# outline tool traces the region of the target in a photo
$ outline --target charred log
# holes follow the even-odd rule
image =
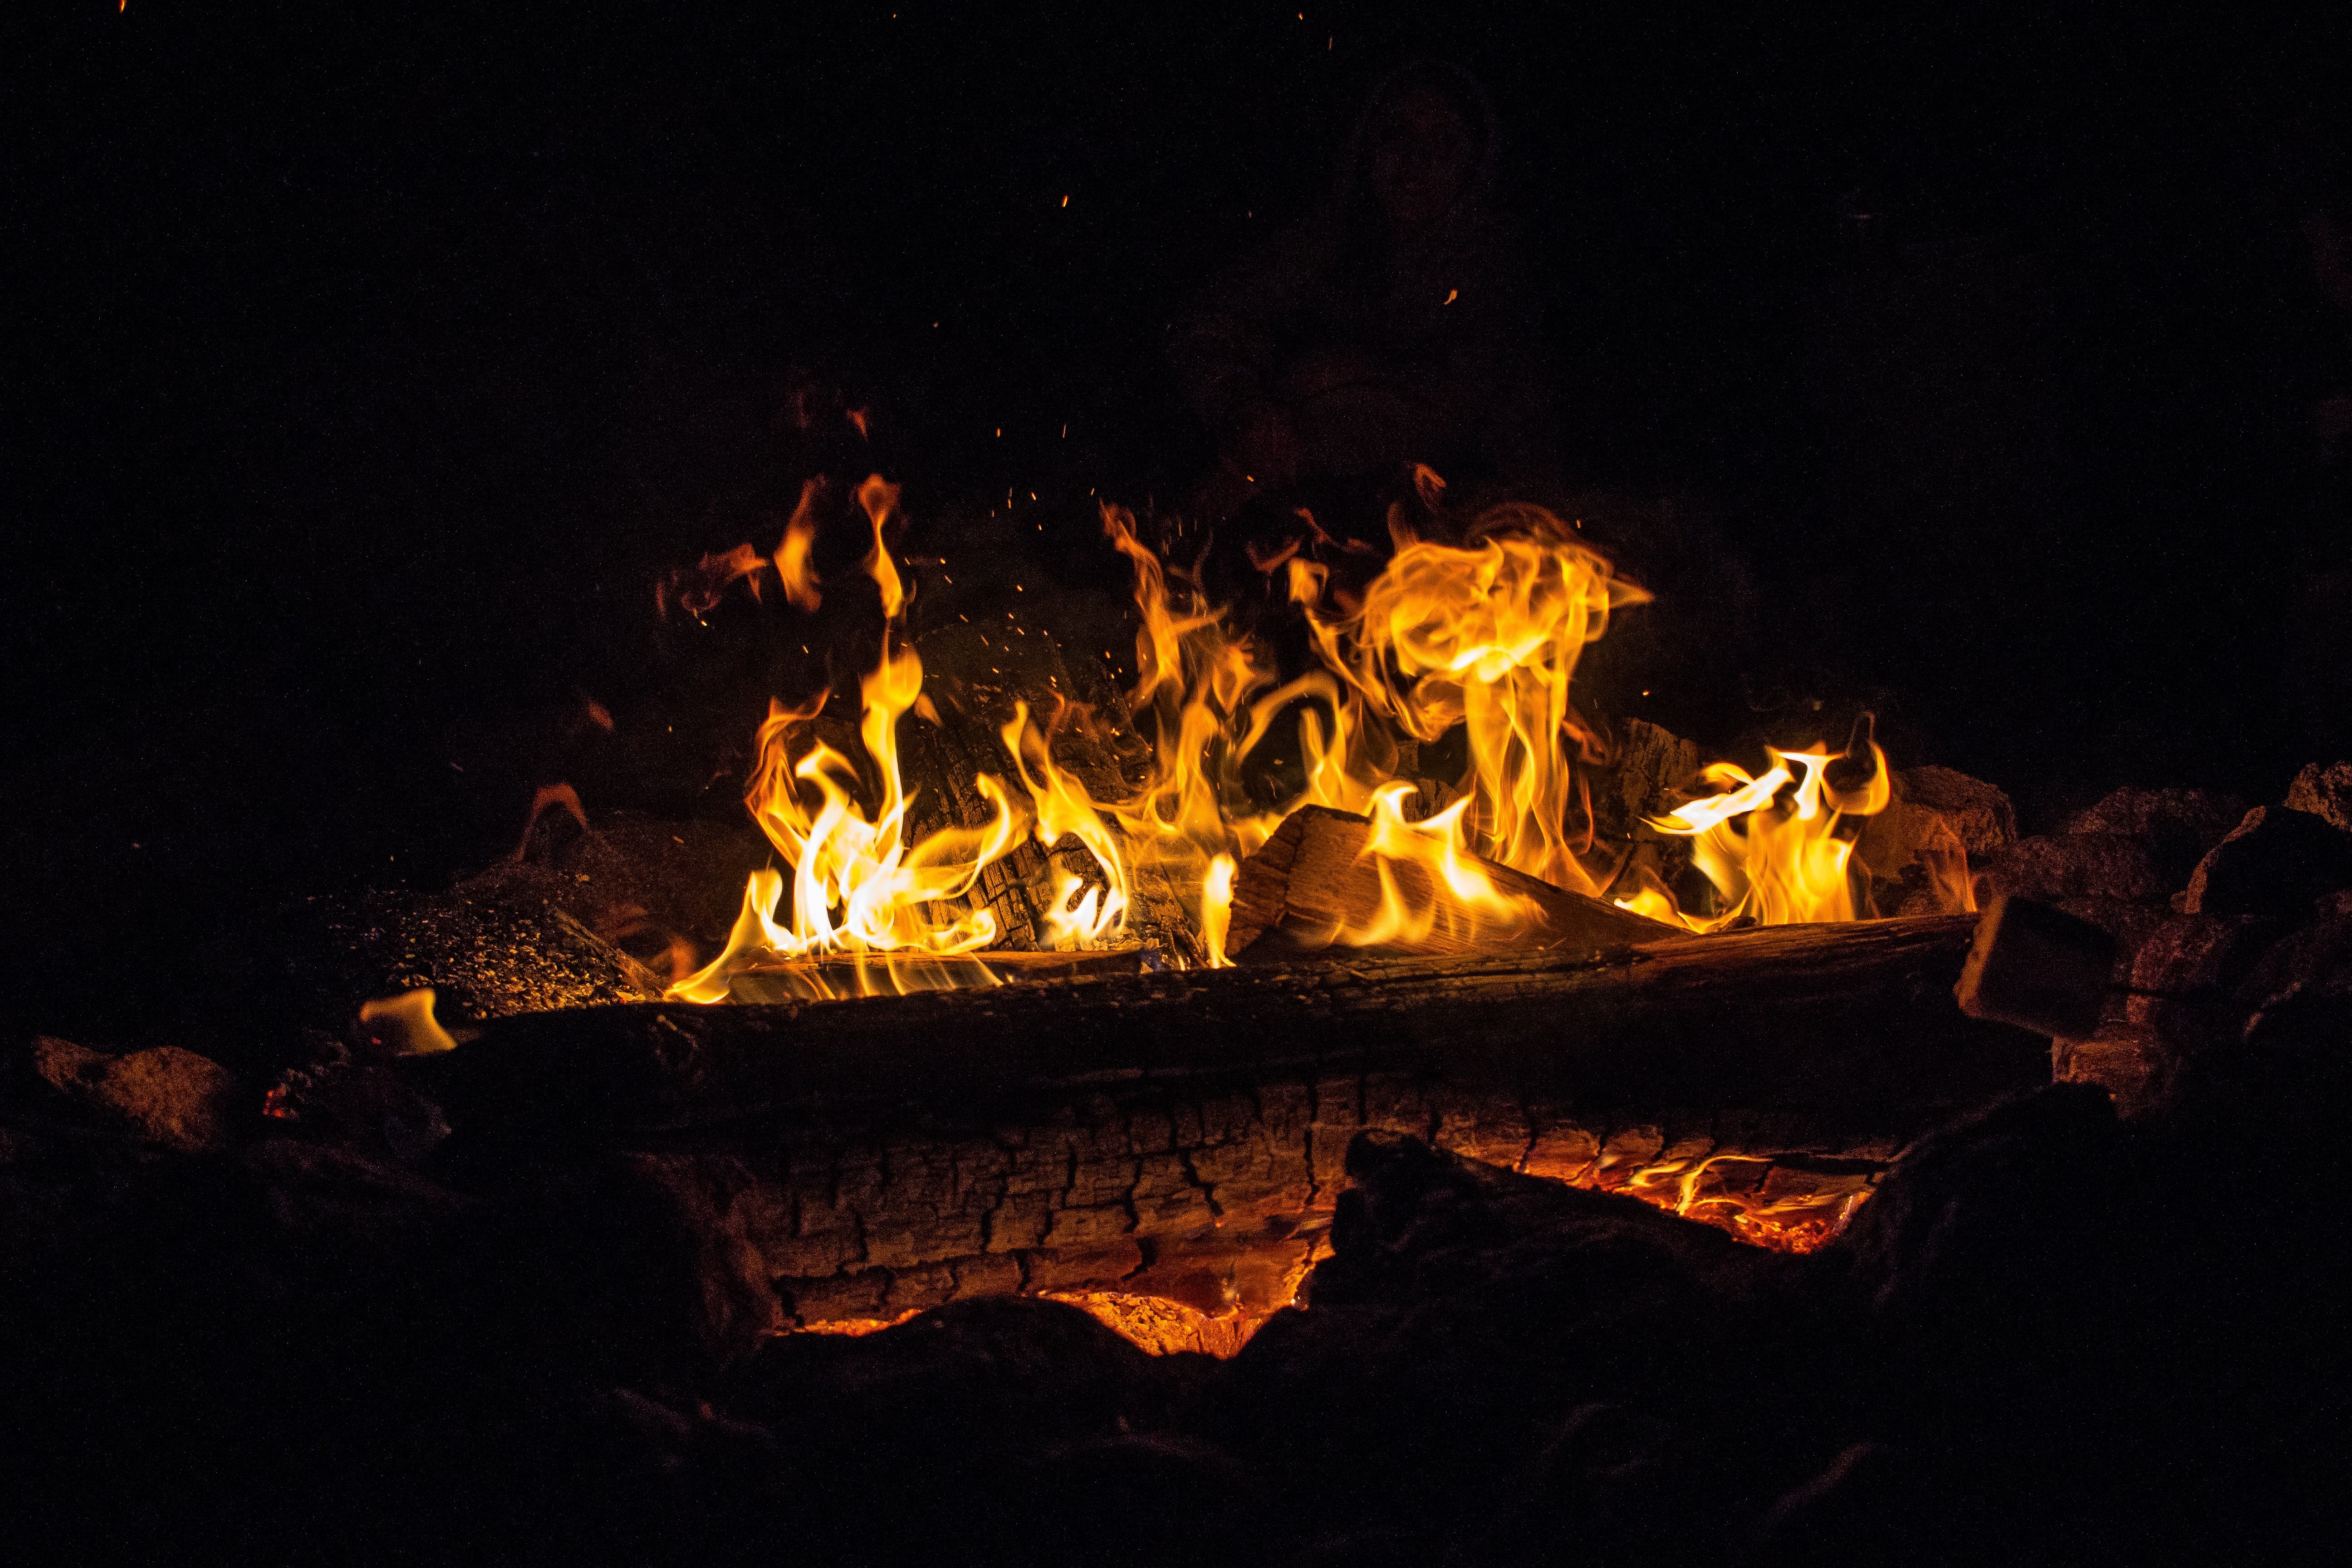
[[[459,1051],[404,1065],[480,1159],[572,1160],[641,1149],[680,1155],[713,1255],[755,1253],[799,1322],[885,1320],[963,1296],[1113,1289],[1255,1319],[1287,1301],[1324,1243],[1349,1139],[1366,1130],[1410,1133],[1507,1168],[1583,1184],[1777,1202],[1858,1193],[1905,1142],[1960,1108],[2047,1079],[2042,1041],[1959,1015],[1949,995],[1970,935],[1966,920],[1772,930],[1603,952],[1447,961],[1373,961],[1108,977],[845,1002],[716,1007],[641,1005],[505,1018]]]

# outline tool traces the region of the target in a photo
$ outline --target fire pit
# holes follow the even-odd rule
[[[420,980],[458,984],[459,1047],[422,987],[369,1003],[365,1023],[469,1159],[635,1159],[682,1204],[730,1281],[705,1331],[739,1349],[772,1328],[866,1331],[950,1300],[1010,1292],[1071,1299],[1154,1349],[1236,1350],[1327,1257],[1346,1148],[1358,1132],[1405,1133],[1530,1176],[1633,1195],[1769,1248],[1808,1250],[1838,1232],[1906,1142],[1986,1097],[2047,1080],[2043,1042],[1952,1006],[1977,896],[1968,868],[2014,836],[1999,792],[1937,770],[1897,774],[1861,721],[1843,750],[1776,751],[1757,776],[1635,722],[1607,732],[1570,700],[1577,660],[1614,613],[1644,598],[1557,517],[1524,506],[1450,521],[1425,470],[1423,508],[1391,513],[1394,560],[1339,583],[1306,533],[1261,566],[1299,609],[1307,668],[1286,679],[1271,644],[1244,635],[1140,541],[1131,514],[1105,506],[1105,538],[1133,567],[1136,679],[1126,689],[1012,607],[993,632],[961,610],[909,631],[926,582],[952,587],[953,561],[898,562],[898,491],[876,477],[833,515],[812,483],[774,552],[717,554],[662,585],[665,611],[693,616],[772,595],[796,616],[843,593],[872,592],[880,607],[879,664],[860,681],[854,735],[821,690],[772,706],[746,801],[769,849],[718,942],[708,835],[592,821],[569,788],[543,789],[515,862],[391,922]],[[487,996],[448,933],[488,910],[515,910],[516,949],[541,943],[556,975],[602,967],[595,1007]],[[867,539],[856,578],[822,584],[812,544],[825,521]],[[289,1121],[334,1098],[304,1077],[273,1104]]]

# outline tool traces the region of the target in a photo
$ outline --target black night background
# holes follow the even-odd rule
[[[168,1044],[237,1087],[236,1138],[173,1165],[159,1150],[8,1099],[47,1093],[24,1070],[0,1083],[0,1271],[9,1299],[49,1314],[0,1369],[0,1405],[47,1421],[30,1476],[92,1538],[241,1542],[239,1558],[453,1560],[468,1541],[408,1537],[441,1504],[522,1546],[744,1561],[776,1497],[929,1541],[904,1478],[793,1425],[796,1384],[774,1384],[782,1440],[808,1462],[771,1462],[685,1373],[695,1313],[729,1311],[728,1267],[779,1324],[793,1289],[902,1288],[860,1252],[793,1266],[686,1247],[590,1177],[493,1158],[502,1111],[404,1153],[391,1131],[359,1153],[311,1128],[268,1126],[301,1045],[340,1049],[350,1083],[411,1083],[297,1026],[285,931],[337,896],[433,889],[514,850],[536,790],[562,783],[595,811],[740,827],[752,733],[771,696],[852,692],[872,643],[860,538],[821,539],[829,621],[738,592],[704,623],[677,610],[674,574],[744,541],[772,550],[803,479],[904,485],[902,554],[1013,580],[1114,651],[1129,568],[1104,541],[1105,500],[1162,521],[1183,511],[1216,450],[1171,367],[1170,334],[1199,290],[1328,191],[1373,84],[1406,61],[1451,61],[1490,95],[1507,139],[1502,188],[1535,268],[1562,469],[1545,498],[1654,591],[1580,673],[1599,709],[1759,763],[1764,743],[1841,742],[1860,710],[1896,766],[1943,765],[1999,787],[2007,845],[2114,842],[2153,867],[2158,829],[2080,813],[2123,784],[2173,789],[2211,829],[2150,884],[2105,902],[2168,932],[2188,1032],[2326,1059],[2119,1121],[2097,1072],[2044,1074],[2045,1047],[2101,1042],[1998,1012],[1961,1016],[1943,982],[1806,997],[1885,1056],[2002,1028],[2032,1085],[1984,1120],[1809,1168],[1868,1222],[1811,1259],[1757,1249],[1640,1209],[1625,1279],[1670,1253],[1680,1317],[1647,1321],[1633,1287],[1598,1305],[1581,1341],[1533,1318],[1462,1386],[1502,1407],[1640,1363],[1722,1519],[1776,1529],[1832,1493],[1901,1540],[1944,1529],[1910,1499],[1937,1498],[1980,1542],[2024,1539],[2021,1492],[2074,1500],[2045,1561],[2134,1561],[2125,1530],[2284,1536],[2337,1504],[2277,1459],[2319,1454],[2340,1384],[2334,1226],[2345,997],[2352,995],[2351,796],[2276,805],[2303,764],[2352,757],[2352,16],[2111,5],[194,6],[175,0],[79,0],[0,21],[0,1035],[40,1068]],[[1360,1190],[1570,1231],[1620,1199],[1487,1168],[1365,1120],[1311,1167],[1342,1258],[1282,1333],[1339,1332],[1349,1290],[1397,1287]],[[1292,1449],[1277,1421],[1234,1417],[1230,1451],[1172,1438],[1167,1518],[1191,1520],[1198,1476],[1232,1479],[1236,1538],[1280,1518],[1269,1553],[1324,1523],[1253,1489],[1317,1455],[1339,1525],[1396,1503],[1339,1440],[1392,1435],[1348,1403]],[[1438,1414],[1401,1438],[1441,1531],[1488,1469],[1442,1418],[1456,1343],[1366,1336]],[[921,1266],[1019,1272],[949,1302],[993,1356],[992,1315],[1065,1331],[1026,1269],[980,1241]],[[1608,1541],[1668,1540],[1693,1517],[1658,1473],[1592,1459]],[[1806,1317],[1882,1265],[1892,1282],[1822,1321],[1863,1323],[1905,1289],[1933,1331],[1874,1362]],[[848,1350],[828,1410],[885,1454],[929,1428],[930,1385],[868,1404]],[[2243,908],[2194,902],[2231,824],[2262,824],[2273,878]],[[930,1436],[1003,1529],[1031,1541],[1030,1477],[999,1494],[987,1445]],[[1534,1461],[1564,1473],[1640,1425],[1579,1405]],[[1169,1406],[1258,1373],[1241,1362],[1154,1363]],[[1969,941],[1950,904],[1927,921],[1838,928],[1855,943]],[[1076,1359],[1016,1381],[1044,1432]],[[811,1364],[860,1342],[736,1328]],[[2111,942],[2062,953],[2124,1006]],[[1112,1560],[1045,1518],[1031,1555]],[[1510,1521],[1556,1541],[1553,1493]],[[799,1197],[779,1200],[789,1248],[808,1240]],[[1071,1482],[1113,1519],[1128,1493]]]
[[[2267,788],[2305,749],[2280,711],[2281,619],[2310,540],[2313,369],[2329,331],[2295,219],[2307,184],[2344,153],[2336,31],[2098,6],[1760,17],[1670,5],[1636,23],[1570,10],[1048,7],[999,19],[877,6],[659,16],[498,8],[373,17],[315,6],[219,14],[136,4],[14,24],[8,637],[12,984],[119,1012],[197,937],[217,940],[291,889],[481,860],[562,757],[508,755],[490,778],[452,770],[454,734],[530,725],[590,696],[646,726],[658,709],[644,639],[663,571],[772,529],[800,473],[825,461],[785,415],[800,386],[874,409],[877,464],[908,484],[911,516],[1034,490],[1057,560],[1084,574],[1103,552],[1087,495],[1168,504],[1203,458],[1160,356],[1164,324],[1206,276],[1317,198],[1367,83],[1416,54],[1455,58],[1488,82],[1512,139],[1508,188],[1538,262],[1570,476],[1592,494],[1672,498],[1704,563],[1675,611],[1709,661],[1656,672],[1653,715],[1720,746],[1800,731],[1816,703],[1868,702],[1903,753],[2000,781],[2037,820],[2133,777]]]

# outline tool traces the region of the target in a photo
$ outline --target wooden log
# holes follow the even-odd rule
[[[1338,928],[1367,928],[1380,910],[1385,892],[1381,868],[1364,853],[1373,826],[1368,817],[1319,805],[1294,811],[1265,845],[1237,868],[1226,953],[1236,960],[1255,948],[1264,957],[1322,947]],[[1410,906],[1431,915],[1426,931],[1382,943],[1382,955],[1466,956],[1476,953],[1570,950],[1658,941],[1685,934],[1674,928],[1589,897],[1570,892],[1490,860],[1468,856],[1503,892],[1534,906],[1537,920],[1496,920],[1465,904],[1444,881],[1415,863],[1391,861],[1389,872]]]
[[[1309,961],[1262,968],[1113,975],[890,997],[718,1007],[655,1003],[523,1015],[492,1021],[480,1039],[459,1051],[408,1064],[423,1089],[478,1127],[593,1141],[883,1100],[1025,1097],[1116,1082],[1258,1076],[1276,1069],[1431,1070],[1537,1085],[1603,1101],[1796,1110],[1825,1121],[1956,1107],[2046,1070],[2042,1042],[2019,1029],[1962,1016],[1950,996],[1975,928],[1969,917],[1772,928],[1612,949],[1454,959]]]
[[[696,1209],[721,1229],[700,1251],[759,1258],[791,1320],[806,1324],[887,1319],[962,1295],[1117,1290],[1251,1321],[1287,1301],[1323,1245],[1349,1138],[1365,1129],[1410,1132],[1518,1171],[1666,1198],[1737,1192],[1761,1215],[1857,1193],[1907,1139],[1992,1095],[2048,1080],[2042,1041],[1958,1013],[1950,994],[1972,931],[1965,919],[1783,928],[1622,949],[1458,960],[1307,962],[1265,968],[1099,977],[857,1001],[706,1007],[656,1004],[502,1018],[458,1051],[402,1064],[481,1159],[593,1163],[623,1151],[658,1152],[709,1195]]]

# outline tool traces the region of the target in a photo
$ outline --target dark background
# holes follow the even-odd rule
[[[770,535],[798,468],[866,460],[788,409],[871,406],[879,463],[905,481],[916,527],[1034,489],[1047,544],[1075,581],[1100,559],[1086,492],[1165,504],[1202,457],[1160,362],[1160,332],[1190,287],[1314,200],[1369,83],[1415,53],[1453,57],[1487,80],[1515,136],[1511,185],[1541,271],[1574,477],[1598,504],[1657,520],[1658,627],[1710,628],[1652,711],[1714,750],[1801,734],[1809,715],[1874,703],[1903,763],[1942,762],[2002,784],[2036,826],[2118,782],[2221,784],[2274,799],[2303,744],[2278,718],[2280,610],[2311,529],[2311,344],[2322,328],[2295,224],[2301,183],[2341,144],[2342,23],[2172,19],[2145,7],[1945,6],[1779,16],[1657,5],[1633,21],[1545,7],[1033,7],[1019,20],[891,7],[716,7],[694,17],[489,7],[375,20],[338,7],[199,8],[138,0],[9,23],[5,637],[8,1022],[125,1035],[169,1016],[193,952],[245,942],[277,900],[365,878],[436,878],[502,847],[534,785],[562,775],[587,697],[647,731],[696,657],[654,625],[653,582],[701,552]],[[729,779],[684,805],[727,810]]]

